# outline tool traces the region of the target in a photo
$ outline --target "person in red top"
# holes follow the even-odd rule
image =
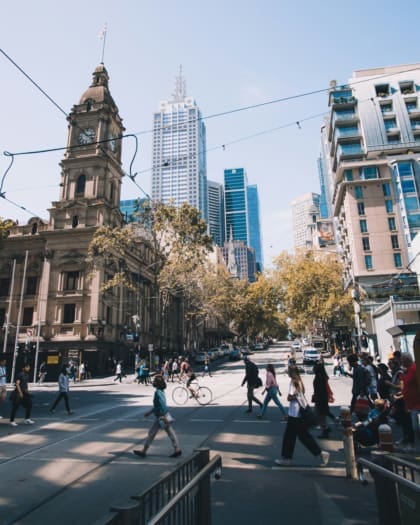
[[[410,413],[414,434],[417,439],[419,439],[420,395],[420,387],[417,381],[416,370],[416,364],[414,361],[412,356],[408,353],[404,353],[401,357],[401,364],[406,373],[402,377],[403,386],[402,389],[402,393],[405,403],[406,410]]]

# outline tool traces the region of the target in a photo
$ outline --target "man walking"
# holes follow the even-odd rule
[[[248,409],[244,412],[248,413],[252,413],[252,400],[256,403],[262,408],[263,405],[261,401],[256,398],[254,394],[254,389],[260,386],[262,386],[262,382],[258,375],[258,370],[257,365],[250,360],[248,356],[244,357],[245,369],[245,376],[242,382],[242,386],[247,382],[247,391]]]
[[[17,376],[15,384],[15,390],[12,396],[12,409],[10,419],[10,425],[16,428],[15,415],[21,404],[25,409],[25,415],[24,424],[34,424],[34,422],[31,418],[32,402],[31,396],[29,392],[29,377],[30,365],[25,363],[22,370]]]
[[[3,357],[0,360],[0,407],[1,407],[6,399],[7,393],[6,387],[7,377],[6,365],[6,361]],[[3,416],[0,415],[0,419],[3,419]]]
[[[55,412],[55,409],[60,400],[64,399],[65,404],[68,415],[72,415],[73,413],[70,408],[69,403],[68,395],[69,389],[69,379],[67,367],[66,365],[63,365],[60,373],[58,379],[59,392],[58,395],[49,411],[51,414]]]

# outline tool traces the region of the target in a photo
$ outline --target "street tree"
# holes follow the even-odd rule
[[[320,256],[312,251],[303,251],[293,255],[284,252],[277,257],[274,262],[275,266],[272,272],[272,278],[273,284],[277,289],[282,310],[289,320],[290,329],[295,333],[310,332],[317,323],[321,323],[325,333],[329,334],[333,326],[337,324],[352,324],[353,306],[350,292],[344,290],[342,281],[343,269],[335,254],[327,254]]]

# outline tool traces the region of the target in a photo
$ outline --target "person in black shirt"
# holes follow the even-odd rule
[[[254,394],[254,389],[260,386],[262,386],[262,382],[258,375],[258,366],[254,363],[246,356],[244,359],[245,367],[245,376],[242,382],[242,386],[247,382],[247,392],[248,408],[245,413],[252,413],[252,400],[256,403],[262,408],[263,405],[261,401],[256,398]]]
[[[31,418],[32,403],[32,399],[28,389],[30,365],[25,363],[22,370],[17,376],[15,383],[15,389],[12,395],[12,409],[10,419],[10,425],[16,427],[15,416],[18,409],[21,404],[25,409],[25,415],[24,424],[34,424],[34,422]]]

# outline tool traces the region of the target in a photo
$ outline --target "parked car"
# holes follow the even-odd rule
[[[292,350],[296,351],[300,351],[302,347],[301,348],[301,343],[298,341],[294,341],[291,346]]]
[[[309,364],[314,364],[321,359],[321,353],[315,348],[311,347],[303,350],[303,363],[304,365]]]
[[[229,360],[234,361],[240,360],[242,357],[242,355],[239,349],[235,348],[233,348],[230,352],[229,356]]]
[[[196,354],[194,360],[195,363],[204,363],[206,358],[206,356],[204,352],[200,352]]]

